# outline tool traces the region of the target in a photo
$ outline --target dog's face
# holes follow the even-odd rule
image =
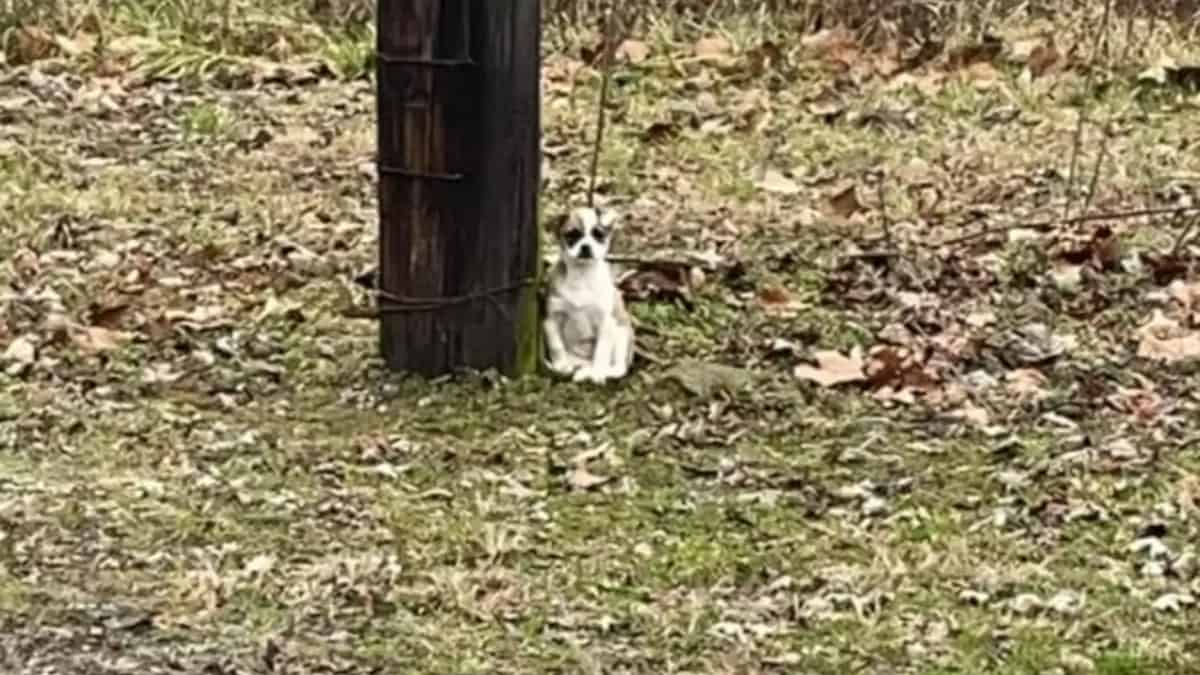
[[[573,210],[562,223],[558,233],[558,238],[562,252],[563,259],[569,264],[605,260],[613,231],[616,225],[618,216],[614,211],[608,209],[581,207]]]

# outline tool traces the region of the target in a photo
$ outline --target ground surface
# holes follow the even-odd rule
[[[373,84],[354,77],[355,41],[317,47],[334,68],[235,63],[189,78],[202,65],[126,41],[113,61],[65,56],[33,35],[0,68],[0,667],[7,673],[1048,673],[1195,673],[1200,513],[1195,257],[1188,218],[1153,217],[1060,224],[1070,193],[1073,213],[1186,206],[1200,172],[1196,99],[1183,70],[1145,70],[1162,56],[1189,57],[1168,24],[1113,19],[1113,40],[1087,77],[1098,16],[997,25],[1002,53],[983,47],[902,70],[905,55],[864,51],[832,32],[806,38],[735,20],[691,29],[656,20],[623,49],[603,166],[602,198],[625,206],[622,254],[703,259],[692,271],[642,264],[626,282],[648,360],[627,381],[604,388],[482,374],[429,383],[389,376],[378,366],[374,324],[340,316],[348,298],[364,299],[352,278],[374,262]],[[549,36],[545,69],[546,211],[583,190],[596,78],[578,59],[585,36]],[[1075,144],[1080,105],[1093,121]],[[146,78],[154,63],[172,78]]]

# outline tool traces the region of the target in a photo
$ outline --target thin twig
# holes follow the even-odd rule
[[[1092,52],[1084,87],[1084,94],[1085,98],[1081,103],[1076,126],[1074,132],[1067,184],[1067,196],[1064,208],[1063,219],[1069,219],[1073,204],[1073,191],[1079,156],[1081,150],[1084,128],[1087,122],[1087,107],[1090,103],[1090,98],[1093,93],[1096,66],[1100,52],[1101,41],[1107,32],[1111,12],[1112,0],[1105,0],[1104,11],[1100,28],[1093,46]]]
[[[1123,220],[1149,216],[1195,214],[1200,213],[1200,207],[1173,207],[1169,208],[1154,208],[1105,213],[1087,214],[1065,219],[1052,219],[1014,223],[991,227],[986,227],[982,230],[932,244],[936,247],[951,246],[986,237],[989,235],[1018,229],[1047,230],[1055,227],[1107,220]]]
[[[606,11],[603,44],[601,85],[597,113],[596,132],[590,166],[587,202],[589,207],[594,207],[594,200],[598,171],[599,156],[604,134],[608,101],[608,92],[612,68],[618,48],[629,38],[641,15],[641,11],[645,6],[641,3],[634,3],[630,12],[625,18],[623,32],[618,36],[614,30],[615,15],[611,7]]]
[[[1109,118],[1106,122],[1100,145],[1098,154],[1089,183],[1088,189],[1085,195],[1084,203],[1081,213],[1087,213],[1091,208],[1098,184],[1101,168],[1107,156],[1109,136],[1108,132],[1113,114],[1111,109],[1109,113]]]
[[[1135,24],[1135,19],[1136,13],[1133,7],[1129,7],[1126,20],[1124,43],[1120,63],[1129,63],[1130,51],[1132,47],[1132,36]]]
[[[887,209],[885,194],[887,173],[881,173],[877,189],[878,198],[880,211],[883,221],[885,244],[888,250],[896,250],[892,232],[892,222]]]
[[[589,184],[587,194],[587,203],[589,208],[594,207],[594,199],[598,170],[599,155],[603,137],[606,117],[605,112],[607,104],[608,91],[611,69],[617,47],[613,28],[614,20],[614,12],[610,7],[606,13],[603,41],[603,48],[601,68],[602,72],[594,142],[591,160]]]

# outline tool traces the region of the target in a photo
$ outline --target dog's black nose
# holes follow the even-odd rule
[[[579,258],[584,259],[592,259],[593,255],[590,246],[585,245],[580,248],[579,253]]]

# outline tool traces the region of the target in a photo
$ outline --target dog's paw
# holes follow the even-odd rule
[[[607,380],[618,380],[623,378],[628,374],[628,369],[623,366],[615,366],[607,369],[604,373]]]
[[[580,368],[574,372],[573,379],[576,382],[591,382],[601,384],[606,380],[606,373],[602,370],[589,365]]]
[[[560,375],[570,375],[579,369],[579,364],[575,361],[565,357],[549,360],[546,364],[551,371]]]

